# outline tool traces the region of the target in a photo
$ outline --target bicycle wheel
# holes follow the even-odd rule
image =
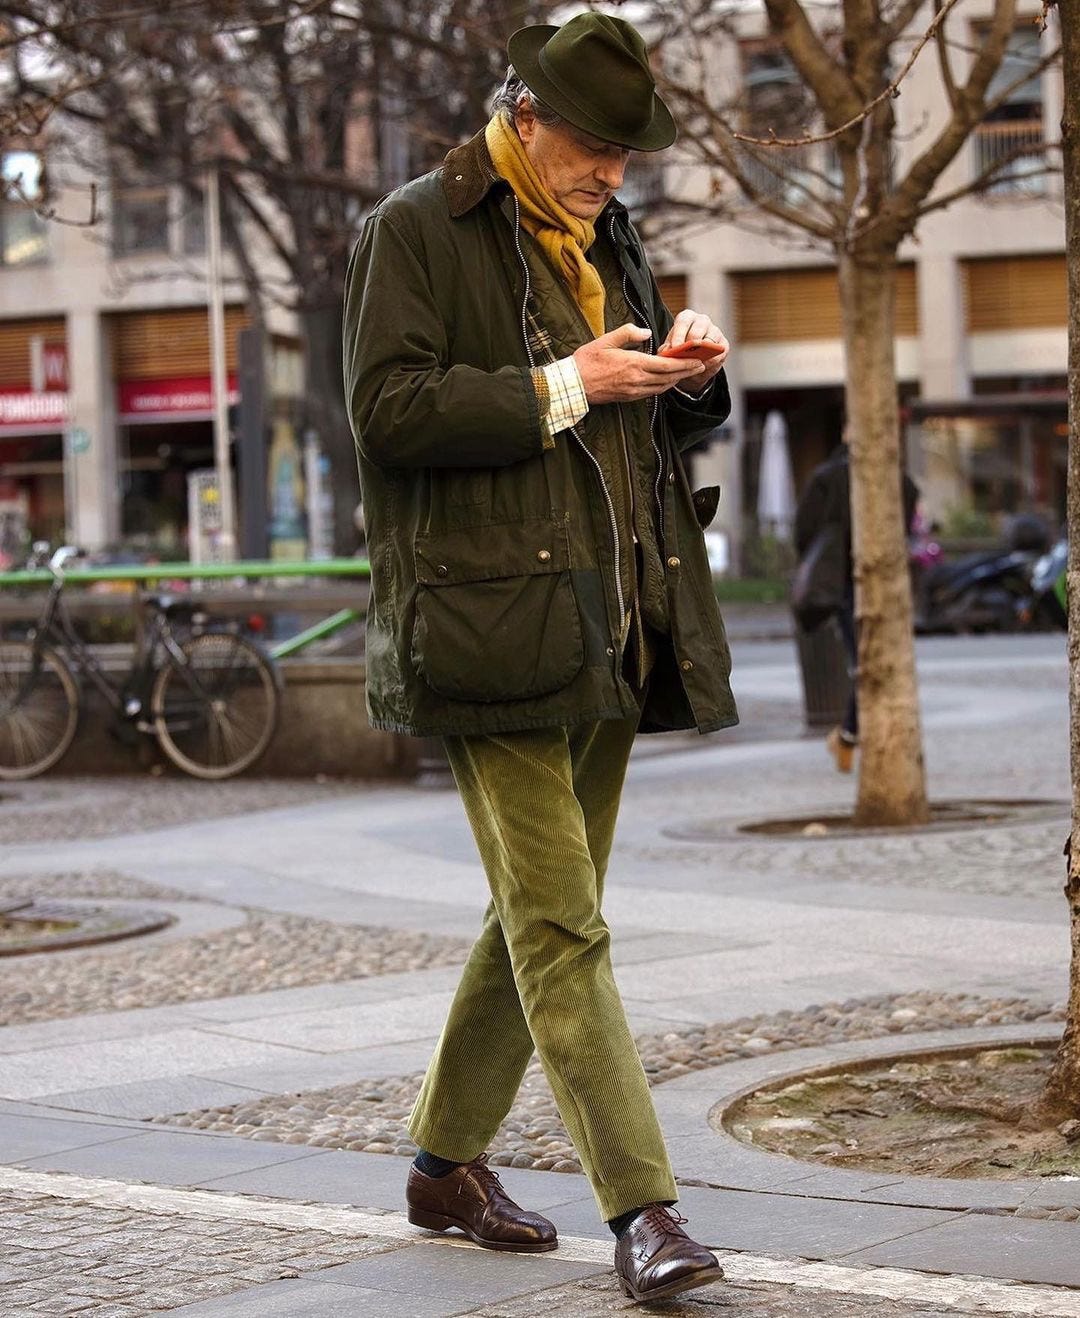
[[[35,652],[31,644],[19,641],[0,641],[0,780],[20,780],[42,774],[55,765],[69,748],[76,732],[79,709],[78,685],[66,661],[53,649],[43,648]]]
[[[157,741],[169,759],[181,769],[197,778],[215,780],[230,777],[251,766],[267,748],[275,730],[279,711],[278,687],[271,661],[255,644],[240,636],[223,632],[208,632],[188,638],[181,645],[185,663],[170,657],[155,677],[150,703]]]

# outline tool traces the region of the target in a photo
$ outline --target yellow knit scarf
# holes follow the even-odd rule
[[[585,254],[596,238],[593,224],[574,216],[551,197],[543,186],[508,115],[498,111],[486,126],[485,140],[497,172],[511,184],[520,204],[522,224],[537,240],[557,271],[562,273],[594,334],[600,337],[605,331],[604,309],[605,295],[602,279]]]

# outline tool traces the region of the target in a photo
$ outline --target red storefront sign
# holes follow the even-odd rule
[[[214,407],[210,375],[131,381],[121,381],[118,386],[118,411],[120,421],[130,424],[150,420],[189,419],[210,419]],[[227,397],[229,404],[235,404],[239,398],[237,376],[229,375]]]
[[[68,417],[68,396],[66,392],[52,391],[44,392],[22,389],[0,390],[0,433],[11,431],[48,433],[62,428],[66,425]]]
[[[33,336],[30,342],[31,383],[40,392],[66,392],[68,388],[68,363],[66,343],[48,341],[39,336]]]

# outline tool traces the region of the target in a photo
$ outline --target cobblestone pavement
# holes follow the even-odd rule
[[[92,1314],[99,1318],[119,1318],[172,1308],[247,1288],[253,1284],[295,1276],[378,1253],[390,1247],[390,1242],[343,1238],[316,1230],[294,1231],[240,1222],[222,1222],[121,1208],[111,1209],[71,1200],[7,1190],[0,1197],[0,1237],[5,1242],[0,1267],[0,1314]]]
[[[341,780],[243,778],[210,784],[169,773],[158,776],[147,774],[109,777],[49,776],[23,783],[5,784],[0,794],[0,845],[111,837],[165,827],[338,798],[364,791],[363,785]]]
[[[1028,824],[866,838],[773,839],[753,841],[719,824],[714,839],[686,843],[674,837],[633,849],[638,860],[686,870],[713,870],[725,874],[742,873],[774,875],[779,871],[820,880],[840,880],[876,886],[896,886],[1009,897],[1059,897],[1064,880],[1063,843],[1068,831],[1067,807],[1063,807],[1060,823],[1055,819]]]
[[[647,1074],[654,1085],[734,1059],[847,1040],[943,1029],[1063,1019],[1061,1009],[1019,1000],[987,1000],[964,995],[940,995],[923,992],[848,1002],[639,1037],[637,1042]],[[406,1121],[423,1078],[419,1074],[343,1084],[327,1089],[267,1097],[239,1105],[154,1118],[162,1123],[237,1134],[258,1140],[412,1156],[417,1152],[406,1131]],[[489,1148],[492,1163],[539,1170],[580,1173],[581,1167],[539,1063],[534,1059],[527,1071],[517,1101]]]
[[[0,1025],[22,1024],[86,1014],[174,1004],[270,990],[336,982],[462,962],[469,946],[464,940],[422,933],[337,923],[298,916],[249,912],[243,925],[169,942],[115,946],[108,951],[42,954],[29,958],[9,958],[0,963]],[[188,900],[181,894],[119,874],[88,874],[0,877],[0,897],[35,894],[53,897],[120,897]]]
[[[625,1298],[610,1268],[612,1242],[563,1236],[559,1253],[526,1260],[469,1249],[464,1257],[448,1238],[421,1235],[397,1213],[360,1213],[319,1205],[294,1205],[247,1196],[178,1191],[59,1176],[40,1186],[5,1186],[0,1193],[0,1231],[5,1247],[0,1266],[0,1315],[93,1315],[97,1318],[131,1318],[208,1302],[227,1316],[232,1296],[243,1315],[290,1312],[281,1302],[295,1285],[303,1313],[412,1313],[411,1301],[422,1298],[427,1313],[438,1295],[438,1312],[487,1318],[531,1318],[548,1310],[585,1318],[614,1313],[641,1314],[642,1308]],[[1069,1290],[817,1264],[737,1253],[721,1255],[728,1279],[649,1309],[678,1318],[726,1314],[736,1318],[905,1318],[963,1313],[1018,1315],[1080,1314],[1080,1302]],[[469,1291],[507,1289],[506,1298],[469,1303]],[[379,1277],[393,1277],[390,1290],[374,1297],[371,1287]]]
[[[0,875],[0,898],[88,898],[170,901],[189,901],[189,895],[175,888],[134,878],[115,871],[103,870],[90,870],[59,873],[32,873]]]

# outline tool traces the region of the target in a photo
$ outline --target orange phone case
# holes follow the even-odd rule
[[[706,361],[723,352],[722,345],[709,340],[689,340],[676,347],[667,347],[661,348],[658,355],[676,358],[690,358],[702,361]]]

